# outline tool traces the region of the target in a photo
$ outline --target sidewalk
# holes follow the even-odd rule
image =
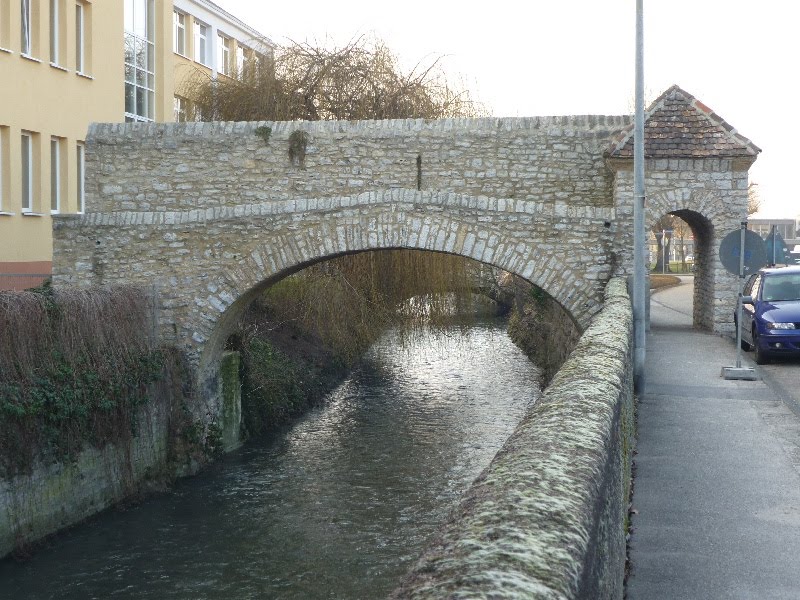
[[[655,293],[651,303],[651,331],[647,336],[646,387],[638,405],[638,436],[634,488],[631,548],[631,573],[626,591],[629,600],[725,599],[800,599],[800,420],[764,381],[727,381],[720,377],[721,366],[735,365],[736,351],[734,341],[691,329],[691,281],[686,284]],[[800,404],[800,364],[786,364],[782,375],[792,377],[797,369],[797,385],[788,388]],[[742,364],[752,365],[748,354]]]

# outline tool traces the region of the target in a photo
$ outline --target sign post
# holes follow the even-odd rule
[[[724,379],[733,380],[754,380],[758,379],[754,369],[750,367],[742,367],[741,360],[741,346],[743,293],[745,277],[758,269],[765,264],[767,260],[763,242],[759,236],[753,232],[747,230],[747,222],[743,220],[739,231],[733,231],[724,238],[720,246],[720,259],[726,270],[739,276],[739,291],[737,299],[736,316],[736,343],[737,353],[735,366],[722,367],[721,375]]]

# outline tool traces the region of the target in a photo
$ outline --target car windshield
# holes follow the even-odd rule
[[[762,298],[767,301],[781,301],[800,300],[800,274],[771,274],[765,278],[763,286]]]

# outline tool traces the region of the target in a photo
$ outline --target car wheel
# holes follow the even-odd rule
[[[756,364],[761,365],[767,364],[769,361],[769,353],[762,349],[759,343],[758,336],[754,327],[752,334],[753,345],[754,353],[754,357]]]

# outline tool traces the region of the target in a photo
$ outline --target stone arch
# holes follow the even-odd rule
[[[493,219],[475,217],[478,212],[501,212],[506,201],[451,194],[410,190],[392,190],[381,194],[369,193],[342,199],[334,210],[327,210],[317,219],[308,218],[308,205],[305,211],[306,218],[302,224],[277,234],[265,229],[226,249],[235,262],[208,274],[205,284],[208,295],[205,307],[191,323],[191,336],[196,346],[200,381],[209,396],[215,396],[216,366],[228,335],[244,310],[261,290],[278,280],[315,263],[346,254],[376,250],[404,248],[456,254],[498,267],[525,279],[549,293],[583,329],[600,306],[603,285],[587,280],[584,265],[571,264],[569,253],[542,245],[524,230],[514,232]],[[393,203],[379,212],[359,210],[363,206],[377,203]]]
[[[261,290],[274,282],[315,263],[346,254],[376,250],[403,248],[456,254],[509,271],[544,289],[584,328],[598,305],[593,288],[580,284],[584,274],[560,254],[542,251],[535,241],[509,232],[487,220],[482,222],[455,212],[430,211],[431,205],[457,204],[464,206],[499,203],[495,200],[443,193],[427,193],[414,190],[386,192],[395,202],[397,196],[411,196],[418,203],[375,214],[354,210],[365,201],[375,204],[369,194],[343,199],[339,209],[325,212],[325,217],[282,234],[258,237],[253,244],[243,243],[240,248],[227,248],[237,264],[221,265],[221,269],[207,277],[208,311],[194,322],[193,340],[204,347],[200,364],[205,367],[211,364],[221,342],[218,325],[224,330],[235,314]]]
[[[686,188],[677,188],[657,193],[648,197],[646,228],[648,232],[663,215],[673,215],[682,219],[690,228],[694,237],[695,260],[695,279],[693,297],[693,327],[711,330],[715,329],[713,300],[715,295],[717,259],[712,253],[715,246],[715,222],[719,222],[721,216],[722,202],[712,190],[694,190]]]

